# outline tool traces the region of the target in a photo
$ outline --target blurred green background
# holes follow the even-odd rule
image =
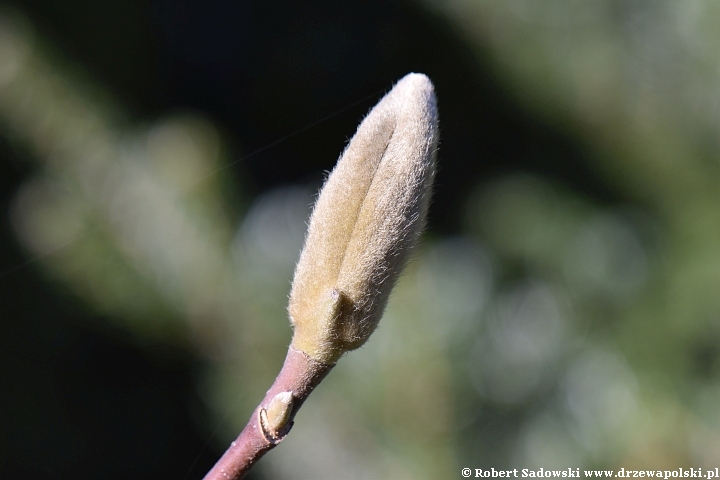
[[[427,235],[395,291],[379,329],[365,347],[345,357],[304,406],[288,439],[258,465],[251,479],[460,479],[460,468],[715,468],[720,460],[720,4],[709,0],[476,1],[470,0],[261,2],[136,0],[121,2],[24,0],[0,2],[0,197],[2,213],[0,239],[0,472],[1,478],[201,478],[240,430],[279,369],[291,334],[285,309],[292,274],[315,193],[364,114],[394,82],[410,71],[426,72],[435,83],[441,112],[440,167]]]

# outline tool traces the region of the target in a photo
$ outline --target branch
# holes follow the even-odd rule
[[[253,413],[245,428],[212,469],[205,475],[204,480],[225,480],[242,478],[261,457],[281,442],[287,435],[292,427],[294,417],[304,401],[334,366],[313,360],[305,353],[290,346],[283,367],[263,400]]]
[[[437,106],[432,82],[423,74],[408,74],[371,111],[363,121],[324,185],[313,210],[304,247],[296,268],[291,290],[288,310],[294,333],[285,363],[279,375],[241,434],[205,478],[209,480],[241,478],[259,458],[285,438],[292,426],[294,416],[307,397],[343,354],[364,344],[375,329],[381,317],[393,286],[405,265],[424,226],[434,177],[438,132]]]

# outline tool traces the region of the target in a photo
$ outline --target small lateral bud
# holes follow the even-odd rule
[[[363,121],[322,188],[313,212],[303,250],[296,268],[290,296],[289,313],[294,329],[293,346],[321,363],[334,363],[344,352],[360,347],[375,329],[385,308],[391,290],[405,265],[424,226],[434,175],[438,133],[438,118],[434,88],[428,77],[422,74],[409,74],[399,81],[391,91],[374,107]]]
[[[288,391],[279,393],[273,397],[267,409],[262,409],[260,412],[262,427],[266,436],[274,439],[280,436],[279,433],[287,424],[290,418],[294,402],[292,392]]]

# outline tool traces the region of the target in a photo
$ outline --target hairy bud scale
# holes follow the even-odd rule
[[[424,225],[433,182],[438,135],[438,119],[435,94],[431,81],[423,74],[408,74],[370,111],[361,124],[325,183],[315,205],[303,250],[296,268],[289,303],[289,315],[294,328],[293,346],[319,361],[333,364],[344,352],[360,347],[377,327],[393,286],[406,263]]]

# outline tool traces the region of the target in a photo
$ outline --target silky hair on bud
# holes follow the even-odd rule
[[[412,73],[403,77],[363,120],[326,181],[315,204],[303,250],[295,270],[288,310],[294,329],[293,346],[319,362],[334,363],[344,352],[360,347],[375,329],[385,308],[391,291],[410,255],[424,226],[433,183],[438,136],[438,115],[434,88],[428,77],[422,74]]]

